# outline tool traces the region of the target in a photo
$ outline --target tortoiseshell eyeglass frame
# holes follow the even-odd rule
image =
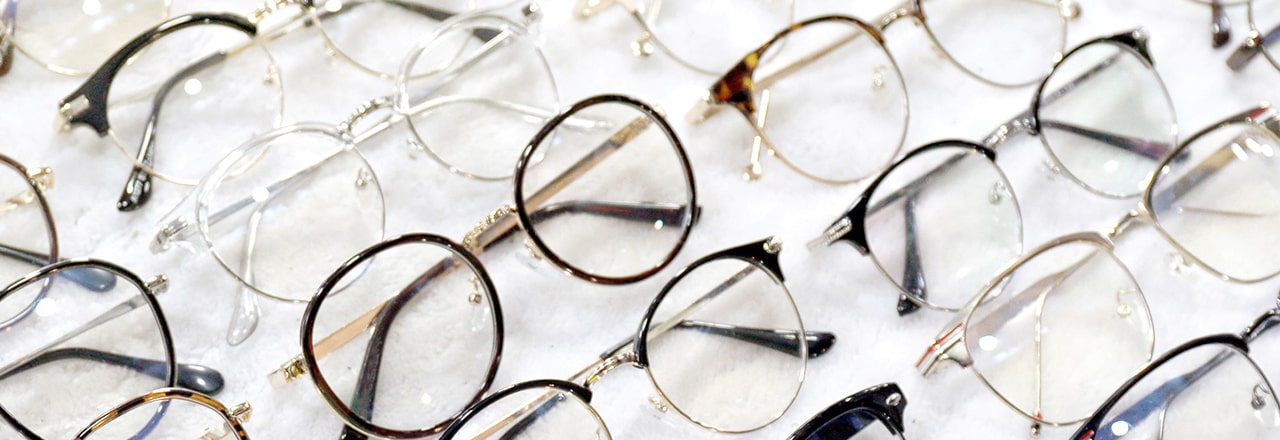
[[[161,388],[125,402],[112,409],[100,416],[77,434],[76,440],[94,439],[93,434],[100,431],[106,426],[128,413],[141,407],[158,402],[167,406],[170,402],[179,401],[191,403],[207,409],[218,415],[226,423],[227,432],[209,433],[200,438],[215,439],[226,439],[249,440],[249,436],[243,425],[251,414],[251,408],[246,402],[229,408],[220,402],[202,393],[180,388]],[[154,417],[162,417],[161,411]]]

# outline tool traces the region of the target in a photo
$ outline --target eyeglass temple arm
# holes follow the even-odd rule
[[[1189,388],[1232,356],[1237,356],[1236,352],[1226,351],[1219,354],[1203,365],[1190,372],[1170,379],[1150,392],[1113,419],[1127,422],[1131,426],[1136,426],[1155,414],[1162,414],[1168,409],[1168,405],[1184,391]],[[1095,440],[1107,440],[1117,438],[1111,436],[1109,430],[1099,430],[1095,435]]]
[[[1221,0],[1210,0],[1211,16],[1211,25],[1212,47],[1217,48],[1224,46],[1230,40],[1231,34],[1231,25],[1230,20],[1226,14]]]
[[[63,278],[73,282],[89,290],[100,293],[112,290],[116,283],[116,275],[104,270],[86,267],[62,271],[57,274]],[[36,267],[41,267],[50,263],[48,255],[6,245],[0,243],[0,256],[6,257],[29,264]]]
[[[916,206],[920,195],[920,191],[912,191],[906,197],[904,205],[905,256],[903,280],[903,288],[922,300],[927,299],[926,282],[924,277],[916,224]],[[900,293],[897,308],[898,316],[904,316],[916,312],[920,307],[908,293]]]
[[[1280,25],[1263,34],[1255,32],[1251,32],[1245,40],[1226,60],[1228,67],[1235,71],[1240,71],[1246,66],[1266,47],[1271,46],[1280,41]]]
[[[52,362],[64,360],[78,360],[93,361],[115,366],[127,368],[159,380],[165,380],[168,373],[166,362],[135,357],[80,347],[71,347],[42,351],[35,357],[5,369],[0,375],[1,381],[17,374]],[[179,363],[177,370],[177,384],[181,387],[207,394],[215,394],[223,388],[225,382],[220,372],[205,366]]]
[[[10,70],[14,61],[15,45],[13,41],[17,3],[15,0],[0,0],[0,76],[6,75]]]
[[[135,160],[148,167],[154,167],[156,131],[164,101],[176,85],[196,73],[202,71],[222,62],[227,58],[226,52],[217,52],[198,61],[184,68],[169,78],[160,86],[152,100],[152,104]],[[132,211],[144,205],[150,199],[152,176],[144,169],[135,165],[117,202],[117,210],[122,211]]]

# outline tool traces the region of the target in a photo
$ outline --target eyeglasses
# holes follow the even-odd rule
[[[631,43],[632,53],[639,57],[647,57],[660,50],[683,67],[703,74],[714,75],[724,66],[736,61],[733,57],[750,49],[760,32],[785,27],[794,21],[794,0],[752,0],[748,1],[712,0],[689,2],[654,0],[577,0],[574,9],[575,16],[581,19],[590,18],[614,5],[621,6],[643,31],[642,35]]]
[[[840,440],[897,438],[903,440],[904,426],[904,412],[907,402],[901,390],[896,383],[886,383],[860,391],[834,404],[818,413],[790,436],[787,440]]]
[[[1248,7],[1248,16],[1250,28],[1250,32],[1239,48],[1231,54],[1227,61],[1227,66],[1236,71],[1240,71],[1250,63],[1258,54],[1262,54],[1275,68],[1280,69],[1280,57],[1273,53],[1276,44],[1280,39],[1280,17],[1275,4],[1267,5],[1266,1],[1262,2],[1264,6],[1257,6],[1253,0],[1246,0]]]
[[[179,17],[155,27],[124,46],[77,90],[63,100],[59,109],[66,127],[83,124],[110,140],[135,166],[117,205],[120,210],[135,210],[149,199],[152,176],[181,185],[195,185],[210,164],[227,152],[228,139],[237,142],[279,126],[283,118],[283,89],[280,70],[265,44],[307,24],[320,25],[322,18],[359,41],[358,47],[379,46],[378,50],[360,50],[360,54],[381,54],[385,46],[413,47],[424,29],[444,29],[448,24],[412,27],[414,34],[390,45],[365,41],[369,35],[395,35],[409,30],[394,31],[402,17],[415,23],[426,16],[431,21],[443,21],[456,15],[410,2],[363,2],[345,6],[336,0],[328,2],[328,12],[318,12],[313,5],[288,24],[269,30],[259,28],[259,22],[286,2],[275,2],[247,17],[225,14],[196,14]],[[439,49],[423,62],[440,62],[427,67],[459,67],[445,50],[474,48],[453,46]],[[184,147],[181,161],[157,157],[160,145],[175,144],[179,136]],[[509,47],[512,39],[490,41],[501,34],[490,30],[471,35],[480,42]],[[536,21],[539,13],[536,3],[525,3],[520,10],[521,20]],[[350,30],[376,18],[379,33]],[[400,83],[433,73],[416,71],[397,77]],[[539,81],[531,81],[525,89],[547,93]],[[408,50],[391,58],[398,62]],[[524,37],[521,43],[526,49],[530,43]],[[335,37],[327,36],[326,41],[332,45]],[[345,11],[363,11],[352,16]],[[303,15],[312,19],[302,22]]]
[[[999,0],[979,8],[960,2],[940,2],[926,15],[919,0],[910,2],[869,23],[849,16],[825,16],[805,20],[783,30],[746,56],[712,85],[685,117],[695,124],[730,106],[744,116],[756,135],[745,177],[756,180],[763,172],[760,156],[767,153],[807,178],[830,184],[851,183],[879,171],[897,155],[906,133],[909,116],[907,93],[899,67],[884,45],[883,30],[901,18],[914,18],[952,63],[972,77],[991,84],[1003,86],[1028,85],[1042,79],[1063,47],[1067,21],[1079,14],[1076,4],[1064,1]],[[858,135],[850,140],[846,131],[834,130],[808,115],[840,115]]]
[[[1280,404],[1277,400],[1275,390],[1266,375],[1249,356],[1249,343],[1280,321],[1280,316],[1274,308],[1262,316],[1240,336],[1225,334],[1202,337],[1180,345],[1144,367],[1115,391],[1070,438],[1074,440],[1094,440],[1176,438],[1273,438],[1280,434]]]
[[[529,142],[516,166],[515,203],[496,210],[463,240],[468,249],[477,252],[522,227],[540,255],[572,274],[592,282],[611,284],[635,282],[647,278],[670,262],[686,241],[697,211],[693,175],[681,143],[665,120],[648,105],[628,97],[609,95],[590,98],[551,118]],[[366,135],[351,135],[349,122],[333,127],[303,124],[275,131],[230,153],[194,191],[194,223],[180,213],[181,207],[163,221],[152,250],[159,252],[174,244],[193,245],[197,238],[244,288],[229,341],[240,341],[253,331],[258,314],[254,292],[282,301],[305,302],[338,262],[382,238],[385,214],[380,181],[354,143]],[[629,257],[599,251],[599,241],[584,241],[583,230],[591,230],[610,241],[612,249]],[[376,124],[372,130],[383,130],[387,124]],[[371,109],[358,110],[355,120]]]
[[[550,121],[524,151],[520,165],[517,194],[531,185],[542,188],[487,217],[457,245],[441,237],[418,233],[381,243],[359,253],[326,279],[308,306],[303,328],[303,352],[270,375],[278,387],[309,373],[326,400],[350,427],[348,434],[417,436],[440,432],[448,423],[448,418],[481,397],[495,374],[502,347],[501,312],[491,284],[474,256],[522,228],[530,234],[530,249],[558,266],[562,271],[599,284],[620,284],[643,280],[665,267],[684,244],[696,213],[692,174],[678,139],[665,121],[649,106],[626,96],[604,95],[582,101]],[[420,375],[437,379],[417,381],[420,386],[447,389],[449,393],[431,392],[431,408],[405,413],[414,415],[409,420],[373,418],[371,400],[379,383],[377,365],[408,362],[409,369],[428,369]],[[442,337],[440,344],[457,362],[436,362],[446,355],[437,352],[432,362],[410,362],[383,355],[392,320],[433,326],[467,320],[472,324],[427,333]],[[364,355],[347,347],[368,328],[385,329],[371,335]],[[597,121],[593,129],[568,126],[574,121]],[[541,155],[548,158],[525,173],[532,157]],[[424,405],[419,399],[400,403],[397,407],[414,408]],[[419,426],[422,420],[442,420],[436,426]],[[349,376],[359,364],[360,378],[353,383]],[[380,291],[362,294],[368,284]],[[409,302],[422,304],[403,312]],[[417,331],[415,324],[406,324],[407,331]],[[358,316],[351,314],[355,310],[370,310]],[[423,418],[423,411],[441,416]],[[457,368],[456,364],[468,364],[475,368]],[[437,289],[459,294],[435,293]],[[479,374],[488,365],[488,375]]]
[[[46,69],[60,74],[77,76],[86,75],[103,61],[106,54],[154,24],[165,20],[168,16],[170,0],[111,0],[86,2],[82,0],[41,0],[33,1],[5,0],[0,3],[0,75],[6,74],[12,65],[14,50],[22,53]]]
[[[27,169],[15,160],[0,154],[0,226],[0,272],[0,282],[15,280],[34,269],[59,260],[56,229],[43,192],[53,185],[53,171],[48,168]],[[11,319],[20,318],[33,311],[29,309],[11,314],[7,313],[0,315],[0,328],[9,325]]]
[[[836,340],[830,333],[806,332],[790,293],[785,286],[778,261],[781,243],[774,238],[713,253],[692,263],[668,282],[650,305],[635,336],[611,347],[600,359],[567,380],[540,380],[521,383],[488,396],[464,412],[442,433],[441,440],[485,438],[611,438],[607,427],[590,405],[593,385],[612,369],[629,363],[646,371],[660,397],[659,407],[672,409],[690,421],[711,431],[733,433],[755,431],[773,422],[789,408],[804,379],[807,359],[825,353]]]
[[[214,440],[219,439],[250,440],[243,426],[251,414],[251,408],[246,402],[229,408],[207,395],[180,388],[161,388],[127,401],[104,413],[73,437],[77,440],[98,439],[134,439],[149,438]]]
[[[0,344],[5,347],[0,353],[0,418],[20,434],[29,438],[68,438],[74,435],[76,427],[120,401],[159,386],[178,386],[207,393],[216,393],[224,386],[221,374],[207,367],[176,363],[169,328],[154,296],[166,289],[167,279],[158,277],[145,281],[122,267],[98,260],[79,259],[60,261],[36,270],[0,290],[0,311],[9,323],[0,330]],[[102,281],[94,289],[68,279],[93,279]]]
[[[1147,55],[1144,33],[1134,31],[1088,42],[1065,55],[1040,87],[1031,108],[997,130],[980,145],[969,141],[953,140],[935,142],[912,151],[878,175],[814,244],[847,241],[862,255],[869,255],[879,270],[900,289],[899,314],[911,313],[921,305],[953,312],[981,289],[1004,264],[1022,253],[1021,210],[1005,174],[995,162],[994,148],[1019,130],[1038,134],[1056,168],[1090,191],[1105,195],[1130,195],[1130,188],[1145,188],[1149,177],[1174,143],[1173,107]]]

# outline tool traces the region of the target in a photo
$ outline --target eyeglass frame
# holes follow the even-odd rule
[[[13,53],[15,49],[45,69],[60,75],[73,76],[83,76],[90,73],[48,62],[28,52],[14,41],[15,36],[17,0],[0,0],[0,78],[10,71],[14,61]],[[169,18],[173,0],[163,0],[163,11],[160,18],[161,23]]]
[[[890,382],[871,387],[857,392],[833,404],[816,414],[790,436],[787,440],[813,440],[829,438],[823,434],[841,435],[850,440],[869,424],[861,425],[853,425],[853,432],[831,432],[846,425],[836,423],[847,418],[853,418],[862,422],[875,421],[880,423],[892,434],[901,438],[905,432],[904,421],[904,412],[908,401],[897,383]]]
[[[183,401],[201,406],[218,414],[230,430],[223,435],[230,435],[239,440],[249,440],[249,436],[243,425],[251,417],[252,407],[247,403],[242,403],[229,408],[220,402],[205,394],[182,388],[160,388],[122,403],[100,416],[79,432],[76,436],[75,440],[85,440],[97,431],[131,411],[149,404],[156,402],[166,405],[173,401]]]

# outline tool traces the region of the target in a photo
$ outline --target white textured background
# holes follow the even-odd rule
[[[831,187],[813,184],[772,161],[763,180],[748,183],[739,177],[751,142],[742,120],[724,115],[696,128],[671,118],[693,161],[704,216],[673,266],[642,284],[603,288],[561,275],[544,263],[533,263],[515,240],[482,258],[494,278],[506,313],[507,349],[496,387],[534,378],[563,378],[592,360],[603,348],[634,332],[651,297],[682,266],[707,253],[776,233],[787,243],[781,261],[808,328],[837,332],[840,341],[829,354],[810,363],[809,377],[792,411],[767,429],[740,438],[782,438],[818,410],[846,395],[879,382],[898,381],[907,394],[908,438],[1027,438],[1028,424],[981,387],[973,375],[953,368],[924,379],[911,366],[949,315],[926,310],[902,320],[892,311],[898,297],[869,261],[845,246],[807,250],[802,244],[820,232],[859,193],[861,185]],[[56,76],[19,57],[12,73],[0,80],[0,151],[29,166],[53,166],[58,182],[48,197],[58,225],[63,256],[92,256],[121,263],[142,275],[166,273],[172,286],[161,299],[174,333],[180,361],[213,366],[226,374],[230,385],[218,397],[225,402],[250,401],[256,409],[249,432],[259,439],[335,438],[340,424],[305,380],[279,391],[268,386],[265,374],[298,352],[298,324],[304,307],[264,301],[265,315],[257,334],[244,345],[229,348],[223,341],[237,286],[209,256],[178,251],[156,256],[146,249],[156,222],[186,189],[162,182],[151,205],[135,213],[117,213],[113,204],[130,163],[87,129],[61,135],[52,130],[57,101],[76,87],[80,80]],[[1280,74],[1260,59],[1243,72],[1233,74],[1223,63],[1230,49],[1212,50],[1208,40],[1209,9],[1187,0],[1080,0],[1085,13],[1070,25],[1067,45],[1139,25],[1149,29],[1156,66],[1171,91],[1183,135],[1263,101],[1280,98]],[[619,8],[584,23],[570,17],[571,0],[546,0],[542,38],[565,104],[602,92],[629,93],[679,116],[713,78],[687,72],[660,54],[648,59],[632,59],[627,44],[640,33]],[[1171,271],[1172,248],[1143,225],[1119,242],[1118,251],[1144,289],[1157,326],[1157,353],[1193,337],[1224,331],[1236,332],[1275,301],[1276,281],[1244,286],[1217,281],[1198,268]],[[959,137],[976,140],[1028,105],[1033,88],[997,89],[979,84],[933,53],[922,30],[904,20],[887,30],[886,41],[904,74],[911,100],[912,117],[905,146],[909,149],[936,139]],[[449,174],[402,143],[406,134],[396,129],[365,148],[387,192],[389,236],[411,231],[432,231],[458,240],[473,223],[511,197],[510,182],[474,183]],[[1047,170],[1045,152],[1036,140],[1019,136],[1002,146],[1000,159],[1023,205],[1026,248],[1067,232],[1103,229],[1136,203],[1093,197]],[[286,123],[305,121],[337,122],[363,100],[391,92],[391,86],[326,57],[317,34],[308,29],[270,45],[286,74]],[[659,413],[646,400],[654,392],[642,372],[624,366],[596,386],[595,404],[617,438],[719,438],[670,413]],[[797,0],[800,18],[830,11],[872,18],[890,9],[887,1],[842,2]],[[202,2],[175,0],[177,13],[205,10],[248,11],[250,1]],[[1280,377],[1280,345],[1262,346],[1260,357],[1273,378]],[[1247,28],[1243,6],[1227,10],[1236,28],[1232,45],[1238,44]],[[1049,429],[1043,438],[1062,438],[1069,430]],[[0,426],[0,438],[16,437]]]

